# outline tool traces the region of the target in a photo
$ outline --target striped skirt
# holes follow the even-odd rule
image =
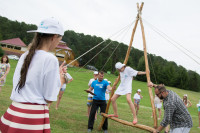
[[[8,108],[6,113],[1,117],[0,122],[0,133],[48,133],[52,132],[50,131],[49,112],[48,107],[45,105],[34,104],[28,103],[18,103],[13,101],[9,108]]]

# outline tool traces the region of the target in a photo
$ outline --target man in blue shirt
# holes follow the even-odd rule
[[[98,79],[92,82],[92,83],[89,89],[88,90],[88,91],[92,91],[94,88],[94,93],[92,107],[91,109],[89,118],[88,123],[88,132],[91,132],[93,128],[95,116],[96,111],[99,106],[101,111],[101,112],[105,113],[106,107],[107,106],[105,96],[106,89],[110,90],[111,92],[112,88],[108,82],[104,80],[102,79],[104,79],[104,75],[103,71],[102,71],[98,73]],[[102,128],[104,131],[104,133],[107,133],[108,125],[107,118],[104,123]]]

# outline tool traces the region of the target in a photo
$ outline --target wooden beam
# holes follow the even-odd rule
[[[141,14],[139,14],[139,18],[142,32],[143,43],[144,53],[145,64],[146,72],[147,82],[149,83],[151,81],[150,78],[150,74],[148,61],[147,54],[146,45],[146,41],[145,37],[144,28],[141,16]],[[148,89],[150,97],[151,104],[152,108],[153,116],[154,124],[154,128],[157,128],[157,118],[156,111],[154,103],[153,95],[152,90],[152,88],[148,87]]]
[[[101,113],[101,114],[104,118],[108,118],[120,123],[124,124],[125,125],[134,127],[145,130],[151,132],[153,132],[157,130],[153,128],[145,125],[139,124],[134,125],[132,124],[134,123],[123,120],[120,119],[115,117],[108,117],[108,115],[104,113]]]

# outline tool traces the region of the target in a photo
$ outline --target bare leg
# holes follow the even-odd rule
[[[136,115],[138,115],[139,107],[139,103],[137,106]]]
[[[136,124],[137,122],[137,118],[136,114],[135,107],[131,99],[131,93],[130,93],[126,95],[127,101],[132,112],[133,116],[133,124]]]
[[[136,116],[137,114],[137,104],[135,102],[134,105],[136,112]]]
[[[49,103],[48,106],[49,110],[52,103]]]
[[[170,126],[168,124],[167,127],[165,129],[165,133],[168,133],[170,128]]]
[[[200,127],[200,111],[198,112],[199,116],[199,129]]]
[[[114,94],[111,99],[114,113],[114,115],[118,115],[117,110],[117,106],[116,102],[117,98],[121,95]]]
[[[95,115],[95,120],[97,120],[97,111]]]
[[[91,106],[88,106],[87,115],[89,118],[91,107]]]
[[[57,110],[61,100],[62,96],[64,93],[64,91],[60,91],[59,93],[59,97],[57,101],[56,107],[56,111]]]

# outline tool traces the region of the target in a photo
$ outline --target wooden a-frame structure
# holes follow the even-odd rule
[[[123,64],[127,64],[128,59],[129,57],[132,44],[134,36],[138,22],[139,20],[140,22],[142,32],[143,44],[144,51],[145,65],[146,72],[147,82],[150,82],[150,75],[148,62],[146,46],[146,41],[144,32],[144,28],[141,16],[142,9],[144,4],[144,2],[142,2],[142,3],[139,7],[139,3],[137,3],[137,7],[138,11],[135,24],[133,29],[131,38],[130,42],[126,55],[125,59]],[[149,86],[148,88],[152,109],[153,114],[154,126],[153,126],[154,128],[147,126],[139,124],[134,125],[130,122],[118,119],[118,118],[111,117],[110,119],[114,120],[121,123],[125,125],[131,126],[152,132],[156,130],[154,129],[157,128],[157,118],[156,111],[154,103],[152,90]],[[120,74],[117,79],[114,83],[112,89],[110,98],[107,104],[107,107],[105,113],[102,113],[103,118],[98,128],[98,130],[102,130],[101,129],[106,118],[108,118],[108,112],[111,101],[111,97],[112,97],[114,93],[114,89],[113,89],[118,83],[120,79]]]

